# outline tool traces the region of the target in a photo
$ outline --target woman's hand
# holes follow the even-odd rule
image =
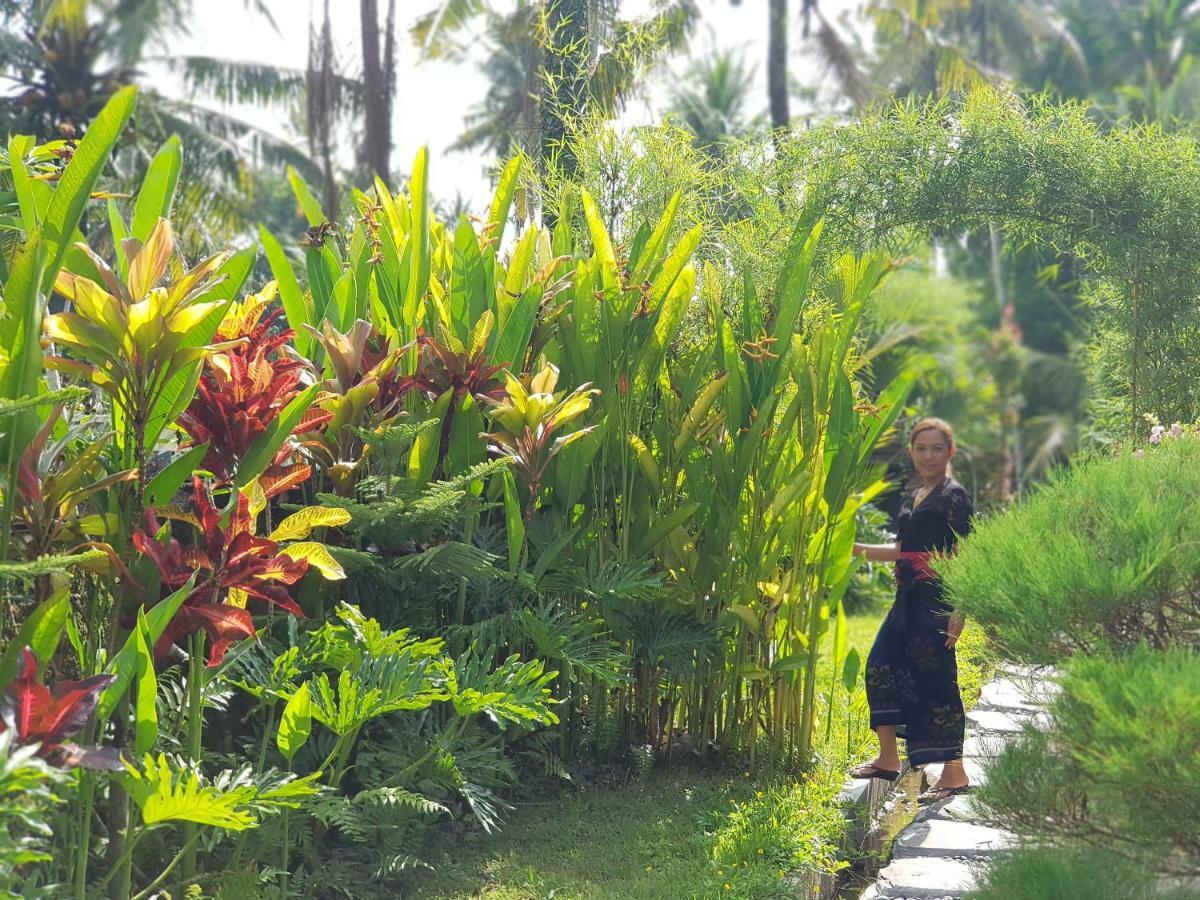
[[[965,623],[964,617],[959,612],[952,612],[949,617],[947,628],[947,634],[946,647],[951,649],[954,648],[960,637]]]

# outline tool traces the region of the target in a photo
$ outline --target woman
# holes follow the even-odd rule
[[[942,601],[942,586],[928,565],[931,554],[952,552],[958,538],[969,533],[973,505],[965,489],[950,476],[950,461],[957,451],[951,426],[941,419],[921,419],[911,433],[909,452],[918,477],[918,485],[902,506],[897,521],[899,538],[895,544],[854,545],[854,553],[873,561],[895,563],[897,593],[869,655],[865,674],[871,726],[877,733],[881,750],[872,762],[853,770],[854,777],[894,780],[900,775],[897,735],[905,738],[910,765],[945,762],[940,780],[918,798],[923,802],[936,802],[967,791],[968,781],[962,762],[964,711],[958,685],[955,647],[963,627],[963,618]]]

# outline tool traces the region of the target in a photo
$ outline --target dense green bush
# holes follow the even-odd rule
[[[978,798],[1014,828],[1031,838],[1054,841],[1077,841],[1111,851],[1150,870],[1193,876],[1200,875],[1200,820],[1194,812],[1200,807],[1200,743],[1200,662],[1190,648],[1155,651],[1143,646],[1125,655],[1075,656],[1061,676],[1062,692],[1051,705],[1052,723],[1047,731],[1030,730],[995,761]]]
[[[994,860],[983,875],[981,887],[969,894],[970,900],[1115,900],[1191,900],[1196,896],[1193,891],[1183,888],[1163,888],[1143,869],[1101,852],[1064,853],[1051,850],[1032,850],[1003,855]]]
[[[1155,646],[1197,642],[1196,624],[1200,619],[1200,521],[1186,498],[1200,496],[1200,440],[1187,436],[1166,439],[1140,453],[1094,458],[1057,475],[1010,512],[981,522],[957,555],[941,564],[947,589],[956,606],[981,623],[1002,649],[1014,658],[1038,664],[1052,663],[1071,653],[1131,647],[1144,640]]]

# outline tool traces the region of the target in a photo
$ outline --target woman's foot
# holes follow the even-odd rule
[[[961,760],[952,760],[945,763],[938,781],[924,792],[918,796],[918,802],[929,803],[939,802],[954,796],[967,793],[970,786]]]
[[[894,760],[885,760],[877,758],[871,762],[861,765],[851,770],[852,778],[879,778],[889,781],[895,781],[900,775],[900,763],[898,758]]]
[[[940,802],[955,796],[968,793],[971,785],[967,784],[955,786],[944,786],[940,784],[932,786],[917,796],[918,802],[922,804],[930,804]]]

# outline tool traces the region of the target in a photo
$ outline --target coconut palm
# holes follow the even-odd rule
[[[222,110],[219,105],[233,102],[289,108],[305,98],[306,72],[208,56],[167,54],[166,42],[186,32],[193,0],[10,0],[0,6],[0,78],[8,83],[0,97],[0,132],[32,134],[42,140],[81,132],[113,93],[127,84],[139,85],[138,118],[115,161],[119,173],[132,182],[139,178],[153,149],[172,133],[180,134],[189,151],[184,182],[196,188],[178,199],[197,205],[181,221],[229,226],[245,205],[243,182],[245,161],[252,159],[278,166],[288,163],[315,174],[310,157],[284,138]],[[180,78],[189,94],[187,100],[162,91],[151,73],[164,70]],[[361,94],[356,81],[339,77],[339,88],[355,99]],[[247,0],[247,7],[271,21],[263,0]],[[199,242],[201,236],[182,236],[186,244]]]
[[[668,109],[694,134],[697,146],[715,158],[722,157],[724,145],[731,139],[742,136],[753,127],[755,120],[747,118],[745,111],[754,74],[752,67],[740,51],[714,48],[689,66],[684,77],[678,79],[672,90]]]
[[[490,86],[484,102],[468,116],[468,128],[456,145],[465,148],[485,147],[503,156],[519,148],[547,163],[554,161],[566,173],[575,166],[567,138],[575,121],[591,115],[614,116],[640,84],[642,75],[665,53],[681,48],[700,14],[694,0],[656,0],[651,14],[641,19],[622,19],[619,0],[517,0],[515,7],[502,7],[487,0],[445,0],[418,21],[412,31],[413,39],[429,57],[463,58],[467,44],[481,32],[490,52],[482,67]]]
[[[1129,116],[1140,121],[1170,121],[1193,118],[1200,109],[1200,74],[1197,70],[1197,59],[1200,54],[1200,4],[1171,0],[1144,0],[1134,3],[1117,0],[1056,0],[1056,9],[1078,40],[1088,67],[1083,71],[1062,70],[1050,56],[1038,74],[1046,86],[1066,96],[1091,98],[1113,117]]]

